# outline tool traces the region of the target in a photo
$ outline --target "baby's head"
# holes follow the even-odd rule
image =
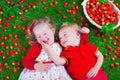
[[[50,44],[54,43],[54,36],[56,27],[53,23],[50,17],[45,16],[45,17],[40,18],[36,19],[33,19],[28,26],[28,38],[34,42],[38,41],[36,42],[40,43],[43,42],[49,45],[52,45]]]
[[[80,42],[80,26],[79,26],[76,24],[72,24],[64,23],[61,27],[59,31],[59,36],[60,42],[63,47],[72,46],[78,46]]]

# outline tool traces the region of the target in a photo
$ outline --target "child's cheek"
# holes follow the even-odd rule
[[[40,43],[41,45],[42,41],[41,39],[37,39],[38,43]]]

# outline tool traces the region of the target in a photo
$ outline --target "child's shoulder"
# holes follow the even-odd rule
[[[36,43],[33,43],[31,47],[42,47],[41,44],[37,43],[39,42],[34,42]]]

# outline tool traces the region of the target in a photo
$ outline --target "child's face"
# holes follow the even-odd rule
[[[59,32],[59,36],[60,42],[63,47],[72,46],[78,46],[80,41],[80,34],[78,34],[78,32],[74,29],[70,27],[64,27],[66,28],[62,28]]]
[[[39,43],[43,42],[49,45],[50,45],[55,42],[54,41],[55,28],[53,28],[51,29],[48,24],[38,24],[38,25],[34,27],[33,31],[36,38],[38,42]]]

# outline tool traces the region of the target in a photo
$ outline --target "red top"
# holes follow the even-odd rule
[[[30,48],[26,55],[25,57],[24,55],[23,62],[24,67],[25,67],[31,70],[34,70],[34,64],[36,63],[35,60],[37,58],[41,51],[41,47],[42,48],[40,44],[38,43],[34,43]]]
[[[68,62],[65,66],[68,72],[74,80],[78,80],[80,78],[84,76],[86,76],[87,72],[95,65],[97,59],[96,58],[95,54],[98,49],[95,45],[92,44],[87,41],[88,37],[88,34],[82,34],[82,38],[80,42],[80,45],[78,46],[73,47],[71,46],[67,47],[67,49],[66,49],[61,53],[61,57],[67,58],[66,59],[67,61],[65,62]]]

